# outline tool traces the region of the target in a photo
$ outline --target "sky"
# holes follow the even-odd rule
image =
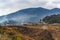
[[[28,8],[34,8],[41,7],[49,9],[58,8],[60,8],[60,0],[0,0],[0,16],[9,14],[14,12],[20,10]]]

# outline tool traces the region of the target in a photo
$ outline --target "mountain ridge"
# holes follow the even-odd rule
[[[11,24],[15,23],[15,24],[21,24],[21,23],[32,22],[33,24],[34,22],[39,22],[41,18],[41,19],[44,18],[45,16],[52,15],[52,14],[60,14],[60,9],[59,8],[55,8],[50,10],[49,9],[41,8],[40,6],[39,8],[28,8],[28,9],[18,10],[18,11],[4,16],[0,16],[1,19],[0,19],[0,23],[2,23],[3,24],[4,23],[4,24],[7,24],[7,23],[10,24],[10,20],[12,22]],[[2,21],[2,20],[4,20]],[[4,21],[4,22],[3,21]],[[13,22],[12,21],[13,21]]]

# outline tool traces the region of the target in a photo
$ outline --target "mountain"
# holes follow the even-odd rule
[[[0,24],[8,24],[6,23],[11,24],[20,24],[30,22],[34,23],[35,22],[39,22],[40,20],[41,19],[48,15],[56,14],[60,14],[60,9],[58,8],[51,9],[51,10],[39,7],[40,8],[33,8],[23,9],[18,11],[4,16],[0,16]]]

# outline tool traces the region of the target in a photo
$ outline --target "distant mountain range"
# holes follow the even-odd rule
[[[39,7],[41,8],[33,8],[23,9],[18,11],[4,16],[0,16],[0,24],[21,24],[29,22],[35,23],[33,22],[40,22],[38,21],[48,15],[56,14],[60,14],[60,9],[58,8],[51,9],[51,10],[43,8]]]

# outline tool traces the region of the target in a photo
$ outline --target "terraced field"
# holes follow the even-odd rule
[[[45,25],[43,24],[41,25],[30,25],[26,26],[28,25],[18,26],[0,26],[0,40],[60,40],[60,25],[58,25],[46,24]]]

